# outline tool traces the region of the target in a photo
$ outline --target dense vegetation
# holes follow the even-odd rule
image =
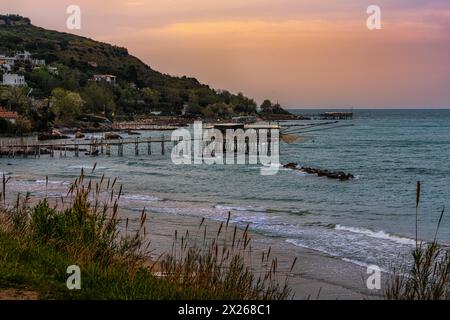
[[[256,103],[242,94],[232,94],[227,91],[216,91],[192,78],[186,77],[174,77],[155,71],[135,57],[131,56],[126,49],[71,34],[48,30],[32,25],[28,18],[0,15],[0,54],[11,55],[16,52],[29,51],[34,59],[44,59],[47,67],[37,67],[28,63],[16,64],[14,72],[25,76],[28,87],[17,89],[2,86],[0,94],[0,103],[18,112],[31,121],[34,129],[42,130],[52,124],[69,124],[83,114],[104,115],[110,119],[119,118],[133,118],[139,115],[148,115],[155,110],[165,115],[179,115],[183,112],[189,116],[199,116],[207,118],[228,118],[232,116],[256,114],[257,108]],[[95,74],[111,74],[117,77],[117,85],[90,81]],[[61,118],[61,108],[69,112]],[[39,102],[38,108],[35,101]]]
[[[5,206],[0,192],[0,297],[3,290],[32,291],[40,299],[283,299],[290,296],[290,289],[284,284],[278,282],[276,261],[266,252],[260,269],[249,268],[244,260],[250,253],[249,248],[250,238],[247,229],[242,233],[228,223],[220,227],[216,237],[197,239],[186,236],[174,239],[173,250],[160,258],[159,265],[148,260],[145,229],[147,213],[143,212],[137,221],[121,218],[118,212],[118,202],[120,198],[122,187],[107,179],[89,180],[83,174],[70,186],[66,207],[56,207],[44,199],[34,206],[30,205],[27,197],[18,200],[13,207]],[[66,283],[68,266],[77,265],[81,271],[81,290],[68,290]]]

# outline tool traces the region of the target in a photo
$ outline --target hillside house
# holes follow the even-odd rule
[[[0,106],[0,118],[6,119],[8,121],[14,124],[15,124],[19,116],[17,112],[9,111],[8,111],[3,107]]]
[[[26,85],[25,78],[26,77],[16,74],[5,73],[4,75],[3,73],[3,80],[1,84],[7,86],[22,86]]]
[[[30,61],[31,59],[31,53],[27,51],[23,51],[23,52],[16,53],[15,56],[16,60],[21,61]]]
[[[37,67],[45,66],[46,65],[46,61],[43,59],[32,59],[31,62],[32,66]]]
[[[94,75],[93,80],[97,82],[105,82],[114,85],[116,84],[116,76],[112,75]]]

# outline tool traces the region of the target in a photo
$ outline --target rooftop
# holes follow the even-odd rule
[[[9,119],[17,119],[19,116],[17,112],[9,111],[7,111],[4,107],[0,107],[0,118]]]

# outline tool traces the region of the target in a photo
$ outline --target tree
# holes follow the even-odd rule
[[[189,95],[187,103],[186,102],[187,107],[185,111],[186,111],[186,115],[195,116],[203,115],[202,114],[202,109],[199,104],[198,99],[198,97],[194,94],[196,93],[191,92]]]
[[[55,123],[59,125],[71,125],[75,123],[77,118],[82,114],[82,107],[84,102],[79,94],[77,93],[62,89],[63,88],[58,88],[52,91],[51,107],[51,111],[55,114],[56,118]]]
[[[35,88],[37,87],[38,88],[47,96],[51,94],[52,90],[60,85],[60,80],[46,70],[42,68],[38,68],[34,70],[33,70],[30,75],[31,86]]]
[[[15,128],[15,130],[17,135],[22,136],[30,133],[32,129],[32,125],[30,121],[27,119],[21,116],[16,119]]]
[[[272,102],[270,100],[266,99],[261,105],[261,111],[267,113],[271,113],[272,109]]]
[[[207,106],[207,107],[203,109],[203,115],[207,118],[215,118],[226,119],[231,117],[233,113],[233,109],[231,105],[226,104],[222,102],[218,102]]]
[[[175,114],[180,112],[182,108],[183,104],[183,101],[180,95],[180,90],[176,88],[169,87],[163,89],[161,100],[165,102],[166,107],[167,107],[165,111],[169,114]]]
[[[8,134],[12,133],[13,129],[13,124],[9,121],[3,118],[0,118],[0,134]]]
[[[49,131],[55,119],[55,116],[51,110],[50,105],[49,107],[48,102],[46,105],[40,108],[35,108],[31,110],[28,117],[32,123],[33,129],[38,132]]]
[[[77,70],[79,69],[71,69],[61,64],[57,64],[56,66],[58,71],[59,78],[61,79],[61,85],[64,89],[74,91],[78,91],[80,87],[80,85],[81,73]]]
[[[237,96],[233,96],[232,100],[232,104],[234,107],[234,111],[238,113],[245,114],[252,114],[256,113],[256,104],[253,100],[246,97],[241,93],[240,92]]]
[[[219,97],[208,87],[201,87],[197,89],[192,90],[198,98],[198,102],[200,106],[204,107],[215,103],[220,101]]]
[[[228,104],[230,104],[231,103],[232,95],[229,91],[225,90],[222,90],[218,92],[218,94],[223,101]]]
[[[95,83],[91,83],[81,91],[81,96],[85,102],[84,109],[87,113],[102,114],[106,117],[111,116],[116,111],[116,107],[113,95],[110,89],[100,84]]]
[[[159,102],[160,98],[160,94],[157,90],[147,87],[143,89],[142,90],[142,96],[146,104],[150,106],[152,108],[156,108]]]
[[[29,89],[28,87],[22,87],[14,86],[12,87],[8,87],[3,90],[1,94],[1,99],[6,101],[8,105],[11,109],[20,113],[25,113],[28,108],[30,104],[30,100],[27,96]]]
[[[273,104],[270,100],[266,100],[262,103],[261,108],[261,112],[263,113],[270,114],[289,115],[290,113],[282,108],[280,104],[279,103]]]

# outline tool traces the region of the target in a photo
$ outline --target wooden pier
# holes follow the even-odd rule
[[[90,157],[102,156],[109,157],[114,156],[123,157],[125,150],[131,155],[137,156],[144,155],[150,156],[158,154],[165,155],[167,146],[169,144],[174,146],[184,140],[175,141],[168,137],[161,135],[160,137],[156,137],[116,139],[92,138],[88,140],[72,139],[45,141],[29,140],[25,143],[22,141],[9,142],[0,140],[0,158],[40,158],[45,155],[51,158],[59,157],[64,158],[71,156],[77,158],[81,156],[92,156]],[[239,144],[236,138],[229,139],[223,138],[223,154],[232,149],[236,153],[244,152],[247,156],[251,150],[256,150],[257,154],[264,150],[258,148],[267,148],[268,154],[272,155],[272,138],[269,131],[265,140],[262,145],[259,145],[259,133],[257,136],[257,141],[251,142],[247,138]],[[214,141],[214,139],[210,141],[200,139],[203,148]],[[277,145],[279,153],[279,142]],[[212,150],[213,155],[216,152]]]
[[[158,154],[165,155],[166,151],[167,145],[175,145],[182,141],[173,141],[170,136],[161,134],[161,136],[145,137],[122,138],[116,135],[112,137],[105,136],[96,138],[94,137],[85,140],[73,138],[72,139],[39,141],[36,137],[22,138],[0,139],[0,158],[15,158],[19,157],[28,158],[39,158],[44,155],[48,155],[51,158],[58,157],[62,158],[70,156],[76,157],[85,156],[104,156],[108,157],[115,156],[123,157],[125,150],[132,155],[138,156],[146,154],[149,156],[153,154]],[[224,155],[226,150],[234,150],[235,153],[242,152],[249,154],[250,150],[256,150],[257,154],[266,151],[272,155],[272,145],[277,141],[272,139],[272,130],[280,131],[279,125],[264,124],[252,125],[248,125],[232,123],[224,124],[222,123],[203,127],[207,130],[217,129],[224,134],[223,145]],[[255,141],[250,141],[250,137],[246,137],[239,144],[236,136],[228,137],[226,133],[227,129],[240,129],[244,130],[251,129],[255,132]],[[210,141],[203,140],[203,135],[200,139],[203,148],[215,141],[215,137]],[[261,135],[263,131],[266,136],[263,140]],[[279,142],[276,146],[279,153]],[[191,138],[191,142],[195,141]]]
[[[327,112],[312,114],[302,114],[302,116],[309,120],[352,120],[354,115],[353,111],[349,111],[351,112]]]
[[[124,146],[131,146],[134,151],[134,155],[139,156],[142,152],[151,155],[155,145],[160,145],[159,152],[164,156],[166,149],[166,143],[173,142],[170,138],[163,135],[159,137],[116,139],[94,138],[87,140],[81,140],[77,139],[45,141],[30,140],[24,141],[19,140],[7,141],[0,141],[0,157],[12,158],[21,157],[26,158],[30,157],[39,158],[43,155],[48,155],[52,158],[56,156],[63,157],[70,155],[77,157],[82,155],[91,156],[97,156],[101,155],[110,156],[116,155],[120,157],[124,155]]]
[[[323,120],[348,120],[353,118],[353,112],[326,112],[319,115],[322,119]]]

